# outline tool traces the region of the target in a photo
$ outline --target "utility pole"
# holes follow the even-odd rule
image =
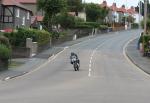
[[[144,0],[144,34],[146,34],[147,30],[147,0]]]
[[[125,7],[126,12],[125,19],[125,30],[129,29],[128,28],[127,21],[128,12],[127,14],[127,0],[126,0]]]
[[[139,0],[138,7],[139,5],[139,29],[141,29],[141,24],[140,26],[141,18],[141,1]]]

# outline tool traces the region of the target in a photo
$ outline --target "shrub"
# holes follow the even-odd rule
[[[87,25],[83,24],[85,25],[81,24],[80,25],[76,25],[74,28],[82,29],[87,28],[93,28],[93,27],[89,25]]]
[[[9,59],[11,56],[11,49],[9,49],[6,45],[2,44],[0,44],[0,59]]]
[[[10,47],[10,46],[8,38],[7,38],[2,35],[0,35],[0,44],[6,45],[9,49]]]
[[[74,27],[75,23],[75,17],[67,14],[65,13],[66,14],[61,14],[56,17],[54,21],[57,23],[55,24],[60,24],[62,28],[66,29],[69,28]]]
[[[65,32],[52,32],[52,38],[57,39],[61,38],[65,36],[66,36],[67,33]]]
[[[131,26],[132,29],[136,29],[140,26],[139,25],[138,23],[135,23],[131,24]]]
[[[7,33],[3,34],[7,37],[8,37],[12,46],[23,47],[25,47],[26,43],[26,38],[32,38],[33,40],[33,42],[38,42],[38,45],[43,45],[49,42],[50,40],[51,34],[49,32],[42,30],[43,31],[39,30],[33,29],[19,28],[17,32]]]
[[[99,23],[93,22],[81,22],[76,25],[77,26],[82,26],[80,27],[85,26],[86,27],[87,26],[88,27],[97,28],[101,25]]]
[[[107,30],[108,28],[108,26],[106,25],[100,25],[99,28],[101,30]]]

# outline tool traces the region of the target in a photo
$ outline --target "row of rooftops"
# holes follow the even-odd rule
[[[116,3],[113,3],[112,6],[108,6],[107,1],[103,1],[103,3],[99,5],[102,7],[105,7],[110,9],[114,11],[120,12],[133,14],[138,13],[134,10],[136,9],[132,6],[130,9],[126,9],[124,4],[123,6],[122,4],[122,8],[121,6],[120,8],[116,6]],[[28,8],[27,8],[23,5],[21,4],[36,4],[37,2],[37,0],[2,0],[2,2],[0,2],[4,5],[9,5],[10,6],[14,5],[20,7],[24,9],[29,10]]]
[[[113,11],[125,13],[133,14],[137,14],[137,12],[136,12],[134,7],[132,5],[131,8],[127,9],[126,10],[125,5],[120,6],[122,7],[118,7],[117,8],[116,3],[114,3],[110,6],[108,6],[107,1],[103,1],[102,4],[100,4],[101,7],[105,7],[111,9]]]
[[[20,3],[36,3],[36,0],[1,0],[1,4],[5,6],[15,6],[25,9],[29,11],[32,11]]]

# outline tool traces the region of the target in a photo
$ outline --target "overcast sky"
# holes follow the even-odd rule
[[[138,5],[138,2],[139,0],[106,0],[108,4],[109,5],[110,5],[114,2],[116,2],[118,7],[119,7],[124,4],[128,4],[127,5],[127,7],[136,6]],[[91,2],[100,4],[101,2],[102,4],[103,0],[85,0],[85,2],[91,3]],[[127,1],[127,3],[125,2]]]

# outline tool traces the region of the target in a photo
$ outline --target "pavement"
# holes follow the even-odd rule
[[[77,40],[65,42],[59,45],[51,47],[50,49],[46,50],[35,56],[30,58],[26,58],[12,59],[11,61],[13,65],[14,62],[16,66],[10,66],[8,70],[4,71],[1,71],[0,74],[0,80],[3,81],[14,78],[20,76],[21,76],[30,72],[36,69],[46,62],[51,57],[64,50],[65,48],[81,42],[89,39],[94,38],[100,35],[101,34],[97,34],[97,35],[92,36],[94,35],[92,35],[85,37],[77,39]],[[107,34],[109,34],[108,32]]]
[[[143,57],[139,50],[137,49],[138,39],[139,38],[135,39],[129,43],[126,49],[126,53],[130,60],[138,67],[145,72],[149,74],[150,74],[150,58],[148,57]]]

